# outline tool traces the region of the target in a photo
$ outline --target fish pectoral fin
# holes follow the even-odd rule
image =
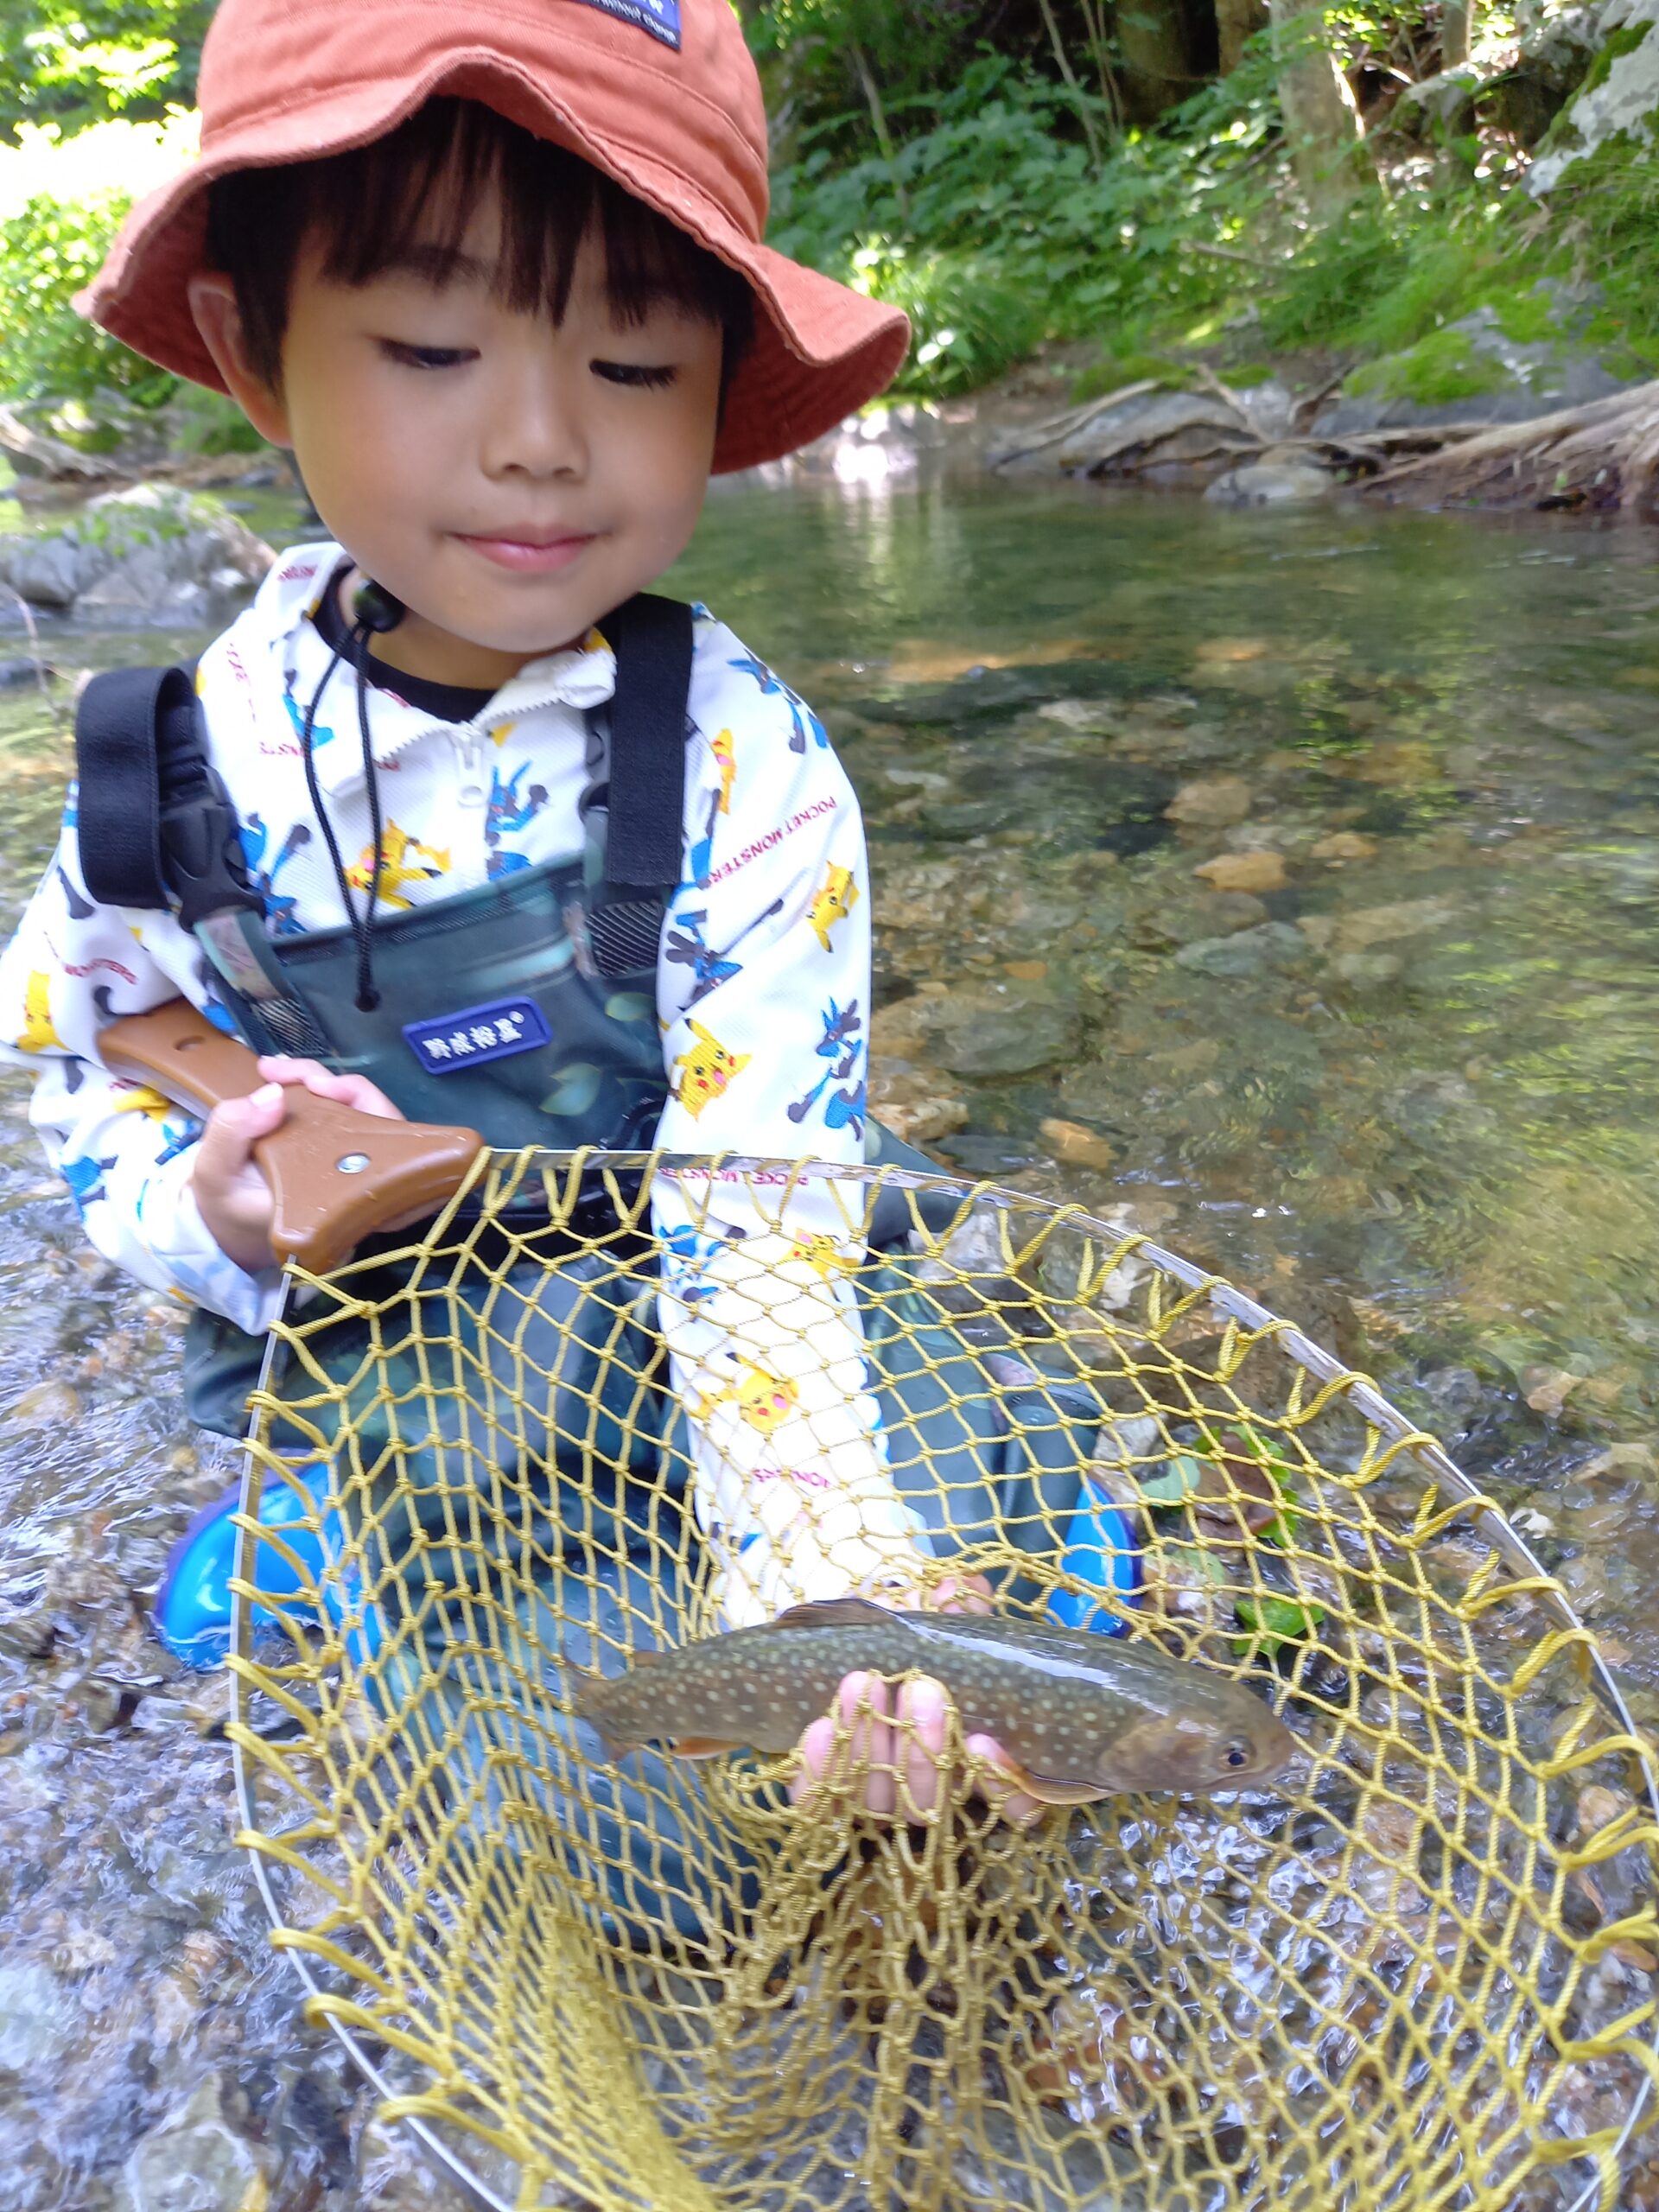
[[[1074,1782],[1041,1776],[1012,1762],[1001,1770],[1020,1789],[1041,1802],[1056,1805],[1073,1805],[1096,1802],[1109,1793],[1098,1784]]]
[[[891,1611],[871,1599],[856,1594],[839,1598],[804,1602],[791,1606],[775,1617],[771,1627],[803,1627],[866,1626],[874,1618],[892,1620]]]
[[[671,1747],[675,1755],[688,1759],[697,1760],[722,1756],[742,1747],[735,1741],[686,1735],[674,1739]]]

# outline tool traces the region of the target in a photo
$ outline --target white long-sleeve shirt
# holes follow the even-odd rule
[[[730,632],[696,609],[681,883],[665,916],[656,984],[669,1096],[657,1135],[667,1152],[861,1160],[870,1006],[868,876],[858,803],[816,715]],[[926,1538],[891,1481],[847,1265],[858,1255],[842,1209],[823,1184],[792,1192],[783,1225],[770,1225],[740,1178],[658,1176],[652,1203],[666,1261],[659,1307],[677,1392],[690,1417],[698,1518],[715,1548],[725,1612],[734,1624],[770,1616],[783,1602],[912,1576]],[[99,1028],[179,995],[212,1010],[212,973],[196,942],[169,913],[98,905],[84,884],[72,789],[59,848],[0,963],[0,1056],[35,1071],[31,1117],[99,1250],[140,1281],[262,1333],[276,1316],[280,1276],[245,1274],[213,1242],[191,1192],[197,1121],[101,1065]],[[580,804],[595,773],[585,713],[613,695],[615,657],[599,632],[531,662],[465,721],[448,721],[377,683],[366,700],[384,825],[380,912],[426,906],[582,847]],[[312,617],[345,556],[326,543],[299,549],[275,565],[251,606],[203,655],[198,678],[211,759],[229,793],[274,938],[336,926],[349,919],[304,779],[300,730],[332,656]],[[359,905],[373,854],[353,671],[342,664],[323,690],[312,734],[318,785]]]

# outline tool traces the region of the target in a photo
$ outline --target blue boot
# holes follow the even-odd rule
[[[239,1483],[198,1512],[173,1548],[156,1605],[153,1620],[160,1640],[171,1653],[192,1669],[205,1670],[222,1665],[229,1648],[232,1599],[229,1586],[234,1568],[238,1534],[233,1522],[242,1495]],[[273,1543],[258,1547],[259,1587],[275,1599],[292,1600],[306,1587],[326,1587],[331,1551],[338,1553],[301,1516],[317,1513],[328,1483],[326,1463],[311,1463],[266,1478],[261,1499],[259,1523],[276,1534],[308,1573],[308,1584]],[[255,1618],[272,1619],[270,1609],[257,1606]],[[324,1515],[325,1531],[334,1518]]]
[[[1066,1573],[1100,1592],[1100,1599],[1067,1589],[1054,1590],[1046,1608],[1050,1618],[1062,1626],[1118,1636],[1128,1633],[1123,1613],[1134,1606],[1140,1581],[1141,1549],[1134,1530],[1132,1516],[1085,1478],[1077,1507],[1068,1526],[1060,1562]]]

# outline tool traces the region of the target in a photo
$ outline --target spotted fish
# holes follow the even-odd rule
[[[797,1605],[772,1623],[640,1657],[620,1676],[581,1676],[575,1692],[575,1711],[595,1727],[612,1762],[649,1739],[669,1738],[683,1757],[710,1757],[746,1744],[764,1753],[790,1750],[810,1722],[830,1710],[842,1679],[860,1670],[891,1677],[921,1672],[940,1681],[955,1701],[965,1732],[993,1735],[1018,1766],[1022,1787],[1048,1802],[1072,1802],[1108,1791],[1230,1789],[1267,1782],[1283,1770],[1295,1746],[1288,1730],[1248,1688],[1149,1645],[1005,1616],[894,1611],[855,1597]]]

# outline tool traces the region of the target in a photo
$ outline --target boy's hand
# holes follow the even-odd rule
[[[911,1820],[932,1810],[942,1789],[959,1782],[943,1770],[949,1694],[938,1681],[923,1676],[899,1686],[893,1713],[894,1687],[883,1678],[860,1672],[847,1675],[839,1686],[835,1710],[809,1726],[800,1741],[801,1770],[791,1785],[791,1797],[797,1804],[824,1789],[845,1791],[861,1773],[861,1808],[878,1815]],[[1039,1818],[1044,1807],[1009,1777],[1014,1763],[995,1738],[977,1732],[966,1738],[970,1785],[1002,1818],[1024,1827]],[[990,1586],[982,1575],[946,1579],[931,1591],[881,1592],[879,1601],[896,1608],[925,1605],[944,1611],[990,1611]]]
[[[276,1264],[270,1240],[274,1208],[270,1187],[251,1154],[253,1143],[276,1130],[285,1117],[284,1088],[296,1085],[365,1113],[389,1119],[404,1119],[397,1108],[365,1077],[333,1073],[314,1060],[269,1055],[257,1062],[266,1084],[249,1096],[220,1104],[208,1117],[195,1149],[192,1187],[202,1220],[221,1250],[247,1274],[257,1274]]]

